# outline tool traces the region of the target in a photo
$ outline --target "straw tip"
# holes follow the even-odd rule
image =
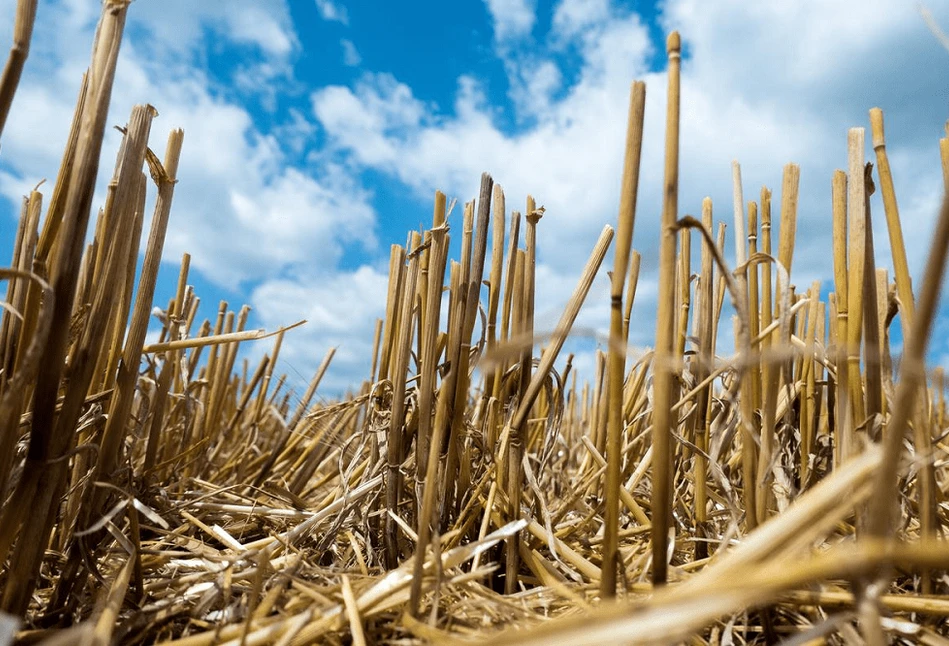
[[[884,145],[883,111],[876,106],[869,111],[869,114],[874,148]]]
[[[681,39],[678,31],[674,31],[669,34],[667,41],[667,53],[670,54],[677,53],[681,51]]]

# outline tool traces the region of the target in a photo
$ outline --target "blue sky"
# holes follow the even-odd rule
[[[431,197],[437,188],[463,202],[475,196],[481,171],[489,171],[505,189],[509,209],[521,209],[528,191],[548,210],[539,227],[538,322],[552,327],[603,224],[615,222],[629,82],[643,78],[648,86],[643,172],[634,246],[645,256],[631,340],[644,347],[652,341],[665,102],[664,37],[670,27],[680,29],[685,46],[680,211],[697,214],[704,195],[714,198],[716,218],[732,224],[731,159],[742,162],[745,198],[755,200],[763,183],[772,188],[779,205],[782,166],[791,160],[801,165],[801,203],[793,279],[802,291],[816,278],[830,289],[830,180],[833,169],[846,166],[847,127],[868,125],[867,110],[878,105],[886,114],[888,146],[914,272],[919,275],[942,186],[937,143],[949,114],[949,55],[929,32],[914,2],[899,0],[801,0],[796,3],[735,1],[504,0],[396,3],[331,0],[234,0],[219,2],[136,0],[131,6],[109,123],[123,125],[133,104],[149,101],[159,110],[150,145],[161,154],[168,129],[184,127],[185,143],[158,299],[162,305],[172,292],[182,251],[192,253],[192,281],[210,318],[223,298],[236,310],[245,302],[254,308],[253,325],[272,328],[304,318],[311,322],[286,338],[280,368],[298,383],[307,381],[329,346],[340,347],[326,387],[330,393],[358,383],[368,372],[373,323],[384,307],[389,246],[431,218]],[[85,0],[50,0],[39,7],[34,45],[2,142],[0,157],[0,249],[9,250],[20,197],[41,179],[55,177],[80,78],[88,60],[99,4]],[[595,286],[579,324],[588,330],[607,329],[608,303],[605,271]],[[949,366],[949,309],[943,308],[933,342],[932,360]],[[891,265],[879,196],[873,204],[878,264]],[[572,346],[589,377],[596,339],[580,338]],[[0,25],[12,25],[14,0],[0,0]],[[930,6],[937,21],[949,29],[949,5]],[[113,156],[119,139],[110,133],[103,159]],[[250,349],[255,357],[271,346]]]

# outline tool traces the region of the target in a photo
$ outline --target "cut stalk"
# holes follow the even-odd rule
[[[504,193],[500,185],[495,185],[492,230],[492,255],[491,270],[489,276],[489,297],[487,317],[487,351],[490,355],[497,348],[497,320],[501,294],[501,286],[504,256],[504,242],[506,210]],[[485,377],[485,384],[482,396],[485,402],[495,392],[495,381],[500,378],[500,372],[492,369]]]
[[[29,53],[38,2],[37,0],[19,0],[15,15],[13,44],[6,64],[0,79],[0,134],[3,131],[23,69]]]
[[[670,523],[672,511],[671,435],[674,430],[674,418],[670,410],[675,398],[672,354],[675,330],[676,233],[678,184],[680,73],[681,40],[678,32],[672,32],[667,40],[668,68],[668,94],[665,151],[664,192],[659,249],[659,294],[656,331],[656,353],[654,358],[653,463],[652,502],[652,581],[655,586],[666,583]]]
[[[874,481],[874,490],[870,502],[869,534],[874,537],[892,540],[896,531],[899,464],[907,425],[914,412],[919,391],[925,384],[925,355],[943,281],[949,247],[949,191],[943,200],[923,278],[915,319],[902,361],[901,378],[897,391],[893,414],[885,431],[883,444],[884,450],[882,461]]]
[[[435,528],[434,523],[435,518],[434,509],[438,484],[437,469],[442,433],[436,431],[433,438],[432,414],[435,382],[437,377],[435,342],[438,332],[441,304],[441,296],[448,249],[448,236],[444,226],[431,231],[430,275],[428,301],[428,311],[425,317],[426,322],[424,347],[426,352],[420,362],[422,373],[420,403],[420,421],[417,445],[418,477],[417,487],[421,489],[421,498],[417,541],[409,608],[410,614],[418,616],[422,585],[422,573],[428,544]],[[439,193],[436,197],[436,209],[444,210],[445,205],[444,196]]]
[[[836,393],[835,427],[836,432],[835,445],[835,466],[840,464],[852,454],[853,438],[853,427],[849,406],[849,371],[847,367],[847,343],[849,323],[849,306],[847,235],[847,174],[838,169],[833,175],[832,188],[833,223],[833,248],[834,260],[836,321],[831,323],[834,340],[837,387],[831,391]]]
[[[865,339],[866,409],[869,424],[873,424],[875,416],[883,414],[883,402],[881,360],[882,354],[878,312],[872,219],[870,207],[870,196],[874,190],[871,174],[873,164],[867,164],[865,168],[865,187],[864,206],[866,218],[864,259],[865,257],[865,266],[863,290],[864,294],[863,333]]]
[[[762,493],[758,500],[758,523],[764,522],[768,516],[768,510],[772,507],[773,497],[771,484],[773,480],[772,465],[776,449],[777,403],[784,373],[786,384],[793,378],[790,361],[783,361],[776,365],[769,360],[761,374],[764,381],[763,398],[763,418],[761,428],[761,447],[758,463],[758,484]],[[783,175],[781,210],[779,235],[778,262],[785,276],[789,278],[791,274],[796,230],[799,178],[799,167],[794,164],[786,164]],[[790,307],[793,302],[793,295],[788,288],[782,288],[783,281],[779,280],[775,292],[775,313],[782,324],[771,335],[770,349],[787,347],[792,331]]]
[[[0,562],[6,559],[13,535],[17,534],[17,544],[2,601],[2,609],[22,616],[34,588],[41,561],[55,518],[56,504],[65,481],[66,465],[60,462],[51,467],[49,463],[65,454],[73,437],[73,425],[78,417],[71,417],[72,411],[63,411],[56,415],[56,401],[68,346],[72,312],[83,248],[99,166],[99,159],[118,55],[127,11],[127,2],[113,2],[103,7],[94,49],[89,82],[85,87],[78,145],[70,173],[63,173],[65,199],[60,237],[62,243],[52,261],[51,283],[56,295],[51,331],[42,358],[33,398],[33,422],[25,472],[14,495],[19,503],[8,508],[0,519]]]
[[[848,234],[848,324],[846,340],[847,348],[847,366],[849,385],[849,395],[854,426],[862,425],[867,417],[860,366],[864,291],[864,275],[866,271],[866,238],[867,233],[865,184],[864,143],[864,128],[852,128],[848,133]],[[857,451],[858,447],[852,446],[850,451]]]
[[[621,184],[621,192],[611,289],[611,319],[609,357],[609,411],[606,459],[607,465],[604,497],[605,501],[603,559],[600,592],[602,598],[615,596],[618,559],[619,503],[620,494],[623,426],[623,393],[626,353],[626,339],[623,321],[623,291],[628,267],[634,227],[641,157],[645,102],[645,83],[635,82],[631,86],[624,167]]]
[[[870,114],[872,139],[877,161],[877,170],[880,183],[894,269],[894,276],[901,305],[900,307],[904,342],[911,328],[914,316],[915,304],[902,230],[891,170],[887,156],[884,132],[883,113],[879,108],[872,108]]]
[[[385,523],[386,539],[386,563],[388,568],[392,569],[398,566],[400,554],[397,536],[398,529],[393,516],[398,515],[402,494],[402,474],[401,469],[404,458],[405,395],[406,377],[412,342],[417,281],[419,274],[421,236],[415,231],[412,238],[409,265],[402,291],[402,298],[399,320],[400,324],[391,375],[392,385],[392,407],[388,430],[387,456],[386,499],[387,514]]]
[[[736,378],[740,380],[739,423],[741,438],[742,497],[746,511],[745,520],[747,532],[755,528],[763,511],[758,504],[758,486],[762,484],[760,465],[756,465],[758,454],[756,443],[757,436],[761,436],[761,449],[763,454],[766,448],[763,429],[759,435],[755,428],[755,418],[753,406],[753,394],[752,373],[748,370],[740,370]],[[738,161],[733,161],[733,198],[734,218],[736,229],[736,267],[745,268],[748,259],[745,235],[745,218],[743,212],[743,197],[740,167]],[[747,270],[737,272],[737,293],[734,297],[740,300],[738,308],[748,310],[748,287]],[[750,356],[751,347],[745,347],[738,341],[740,327],[743,323],[737,314],[733,319],[737,350],[740,356]],[[768,500],[765,495],[762,500]]]
[[[697,539],[695,547],[695,559],[699,560],[708,557],[708,544],[702,539],[706,537],[708,517],[707,508],[708,433],[711,422],[711,402],[712,390],[710,385],[706,385],[697,395],[697,409],[693,419],[695,443],[699,450],[695,455],[693,465],[693,476],[695,484],[694,510]],[[696,378],[699,383],[704,383],[711,372],[714,353],[714,340],[712,336],[714,301],[714,276],[713,251],[708,240],[703,239],[701,250],[701,272],[699,280],[697,316],[699,320],[699,359],[697,363]],[[703,200],[702,219],[703,226],[711,232],[712,226],[712,200],[706,196]]]

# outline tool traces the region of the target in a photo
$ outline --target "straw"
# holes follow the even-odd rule
[[[829,211],[833,216],[834,292],[824,299],[820,280],[801,287],[791,281],[801,172],[794,163],[784,166],[780,213],[772,218],[771,192],[763,187],[758,202],[744,200],[739,164],[733,163],[734,242],[704,199],[701,218],[677,216],[680,38],[671,34],[666,159],[658,265],[631,250],[646,97],[641,82],[632,85],[610,295],[610,337],[576,326],[582,306],[606,307],[593,290],[615,232],[604,227],[555,326],[536,317],[550,305],[534,301],[548,290],[537,264],[551,262],[539,219],[559,228],[570,215],[526,197],[524,242],[516,210],[507,224],[504,193],[487,172],[461,217],[460,253],[452,257],[446,195],[435,191],[432,225],[392,247],[384,318],[376,323],[366,378],[337,393],[321,387],[343,345],[330,348],[299,398],[277,366],[292,365],[296,323],[269,331],[248,329],[250,309],[221,302],[203,319],[184,254],[172,299],[154,306],[163,236],[175,226],[170,206],[182,133],[172,130],[164,160],[149,148],[152,107],[134,108],[94,225],[89,226],[108,95],[126,2],[107,2],[57,179],[48,200],[35,188],[22,202],[0,322],[0,628],[22,643],[304,644],[309,643],[687,643],[760,642],[942,643],[949,603],[939,575],[949,557],[939,533],[946,438],[945,373],[923,369],[949,243],[949,201],[943,204],[917,303],[913,298],[879,110],[870,114],[896,283],[875,256],[869,200],[873,185],[856,130],[851,132],[849,171],[834,173]],[[645,311],[632,315],[638,279],[659,270],[656,350],[630,347]],[[899,313],[905,349],[895,374],[888,335]],[[602,346],[587,357],[563,352],[570,337],[592,337]],[[140,255],[148,198],[158,194],[148,244]],[[250,361],[245,344],[273,337],[259,360]],[[701,237],[700,262],[692,276],[692,230]],[[734,243],[736,267],[726,266],[724,249]]]
[[[673,32],[666,41],[669,60],[669,71],[663,206],[660,233],[659,253],[660,257],[659,288],[654,365],[654,400],[652,444],[653,450],[652,536],[652,581],[656,586],[665,583],[667,575],[668,532],[672,509],[670,436],[673,430],[673,421],[669,410],[674,400],[672,354],[675,330],[674,308],[675,304],[676,248],[676,234],[674,228],[677,217],[679,124],[679,76],[681,41],[678,32]]]
[[[619,530],[619,508],[623,419],[623,381],[625,372],[626,338],[623,322],[623,290],[628,268],[634,224],[639,178],[645,105],[645,83],[635,82],[631,86],[625,157],[611,286],[611,318],[609,363],[609,410],[607,448],[607,466],[604,496],[605,500],[603,562],[600,595],[605,598],[615,595],[615,576],[617,564],[617,538]]]

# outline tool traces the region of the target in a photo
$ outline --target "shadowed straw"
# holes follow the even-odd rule
[[[104,6],[97,33],[87,87],[76,155],[67,177],[62,177],[65,205],[57,252],[52,258],[51,281],[56,297],[49,339],[42,356],[34,394],[34,412],[28,459],[31,463],[14,494],[17,504],[6,507],[0,517],[0,561],[4,561],[16,535],[16,547],[12,555],[13,568],[9,575],[0,604],[3,609],[20,614],[24,612],[36,580],[44,547],[53,528],[55,504],[65,483],[66,462],[48,463],[66,454],[85,394],[78,387],[68,393],[70,406],[55,414],[56,400],[68,342],[72,308],[82,251],[99,164],[99,156],[128,3],[113,2]]]
[[[667,555],[669,540],[668,534],[672,511],[671,434],[676,427],[670,410],[675,398],[673,376],[673,347],[675,328],[676,233],[674,228],[677,218],[679,125],[679,77],[681,42],[678,32],[672,32],[667,41],[667,51],[669,59],[669,70],[663,205],[660,233],[659,256],[660,262],[656,332],[656,347],[654,359],[654,400],[652,441],[653,453],[652,526],[652,580],[655,585],[665,583],[667,576]]]

